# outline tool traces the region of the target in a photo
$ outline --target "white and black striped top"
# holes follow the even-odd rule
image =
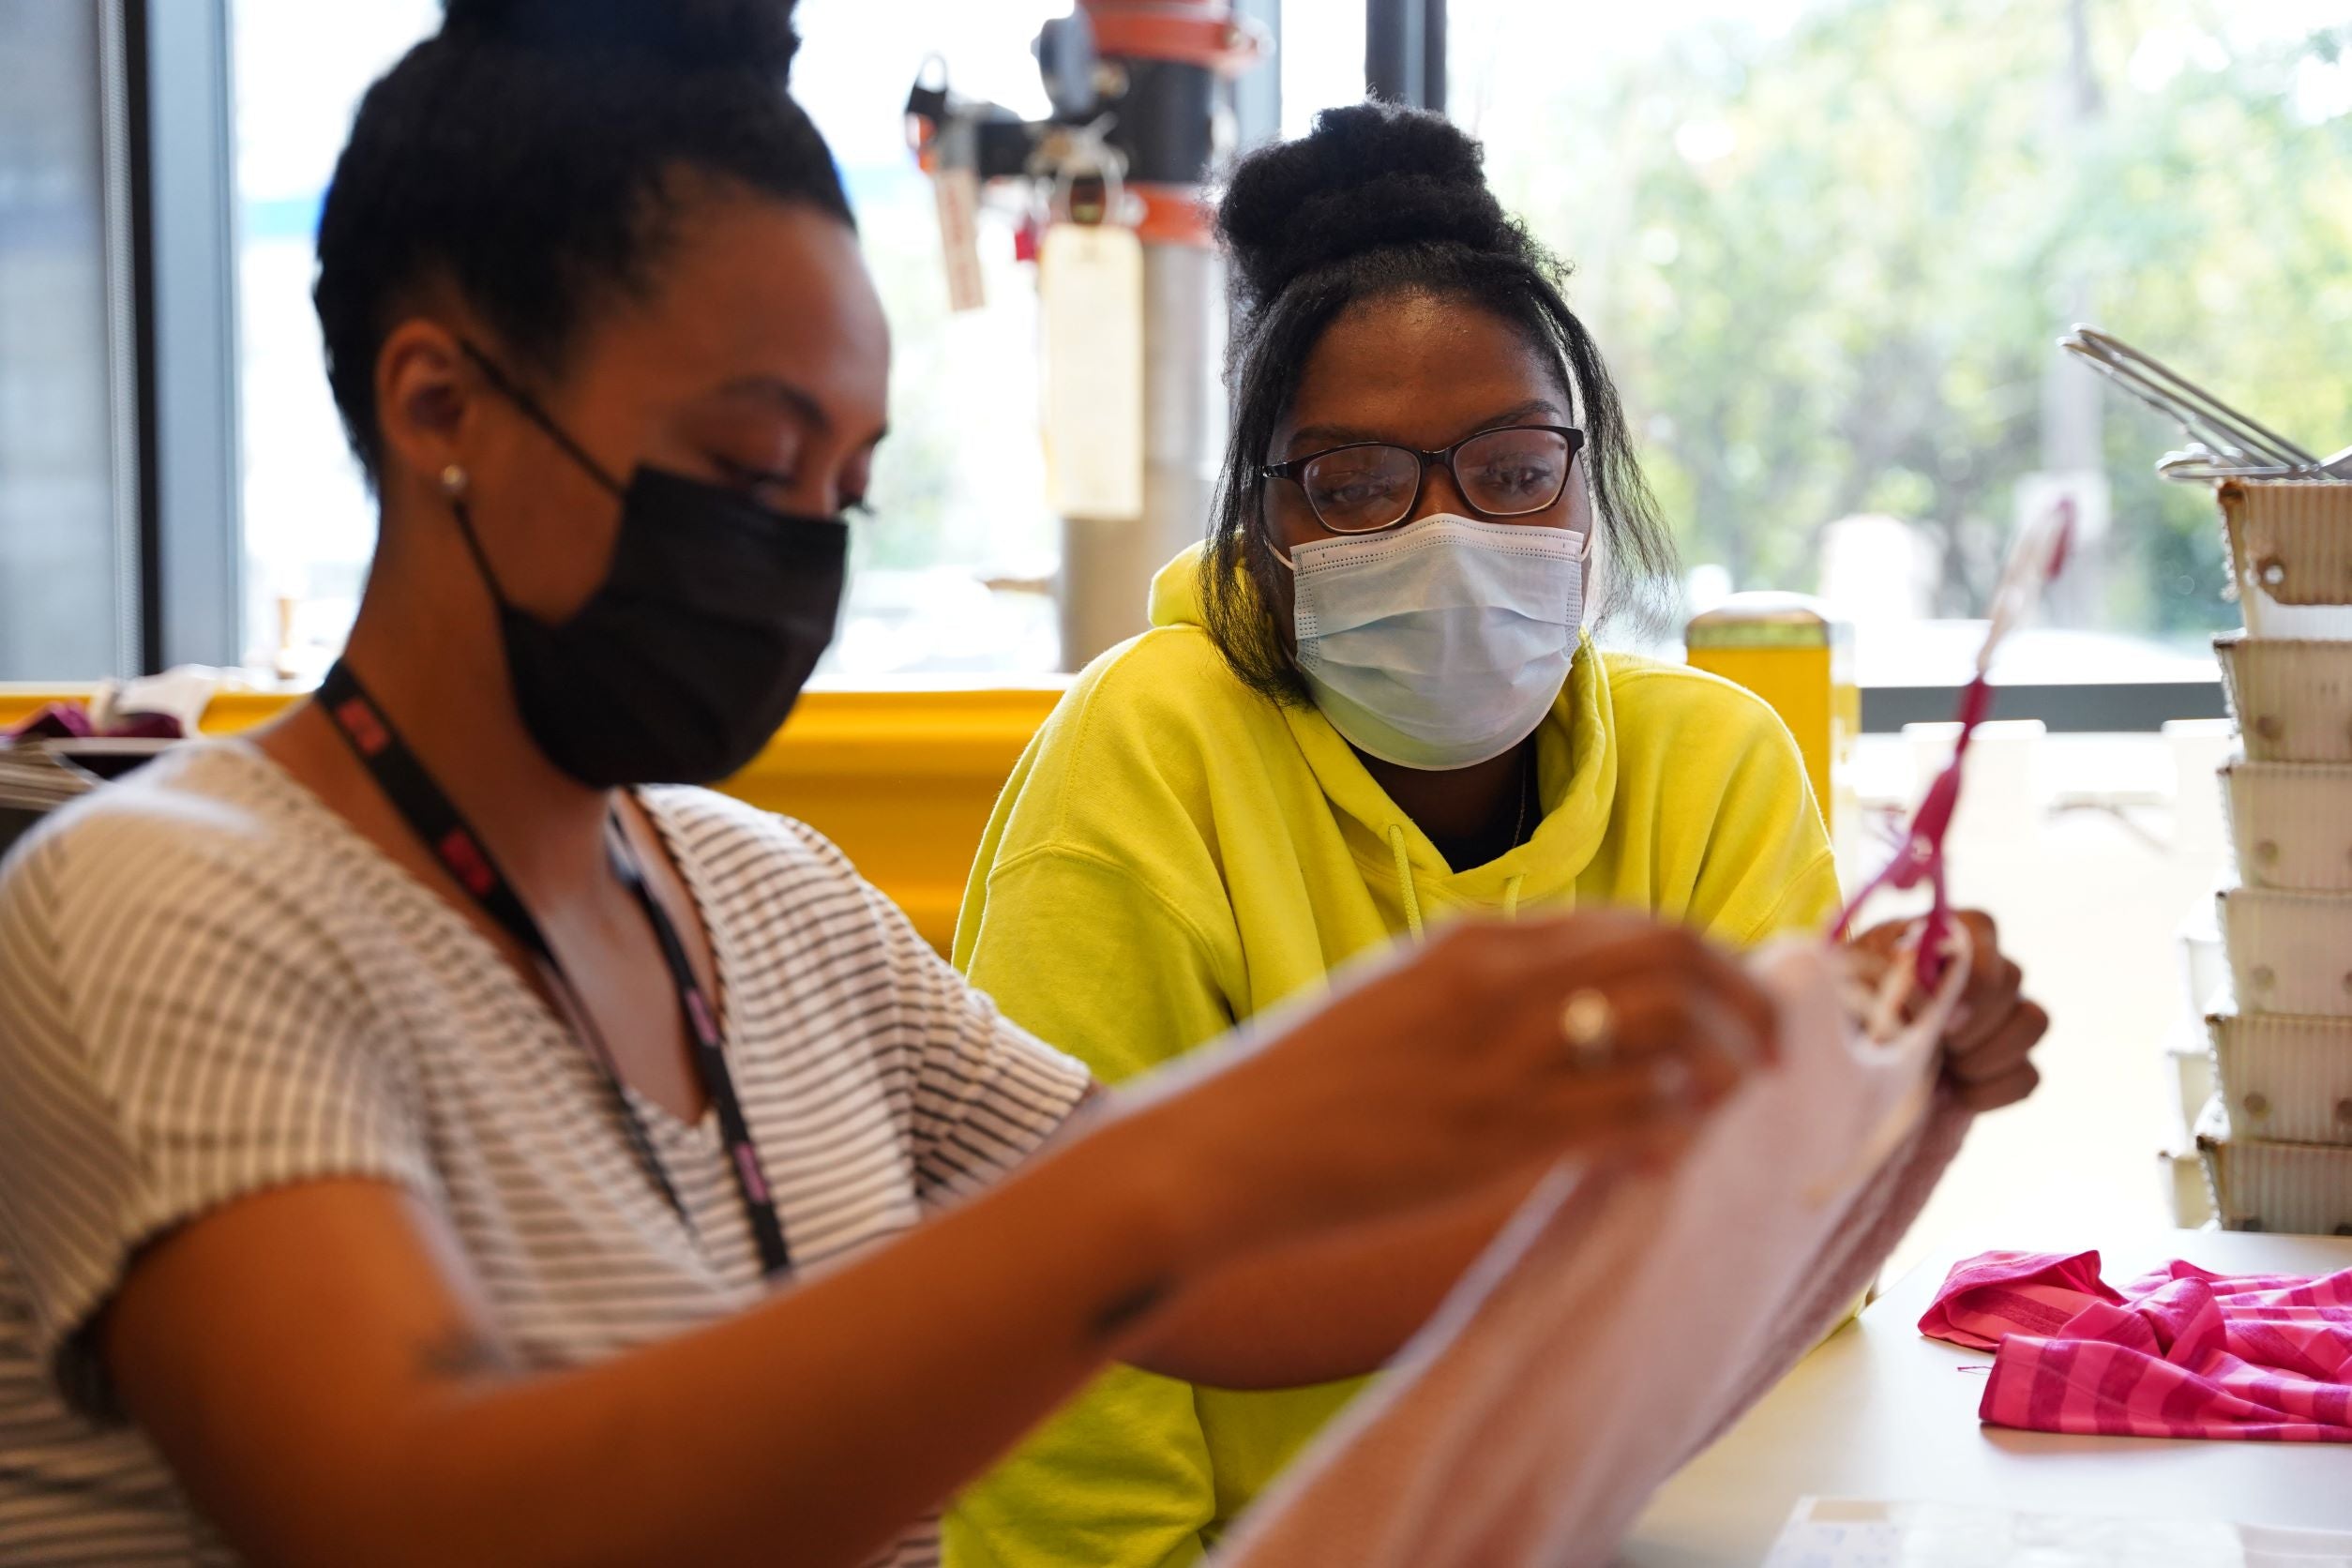
[[[577,1364],[743,1309],[761,1290],[755,1245],[711,1119],[690,1126],[641,1101],[660,1155],[694,1222],[690,1235],[634,1155],[596,1067],[477,929],[249,746],[199,742],[67,808],[22,844],[0,880],[0,1561],[10,1565],[226,1563],[235,1560],[182,1499],[152,1446],[122,1423],[84,1332],[139,1245],[205,1210],[277,1184],[352,1174],[400,1182],[439,1207],[456,1229],[513,1349],[534,1365]],[[928,949],[897,911],[814,831],[704,792],[669,789],[644,797],[706,921],[719,971],[731,1065],[797,1263],[805,1267],[910,1228],[927,1209],[998,1177],[1053,1131],[1085,1092],[1086,1070],[1012,1027]],[[924,1524],[887,1560],[933,1561],[936,1526]]]

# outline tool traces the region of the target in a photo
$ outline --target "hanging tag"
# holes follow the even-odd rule
[[[937,163],[932,177],[951,310],[960,312],[979,309],[986,304],[978,244],[979,182],[976,165],[976,131],[966,122],[947,128],[940,136]]]
[[[951,310],[961,312],[979,309],[986,304],[977,239],[979,190],[976,173],[966,167],[942,170],[934,179]]]
[[[1046,444],[1050,503],[1062,516],[1105,520],[1132,520],[1141,518],[1143,503],[1143,258],[1136,232],[1121,225],[1055,222],[1046,229],[1039,256]]]

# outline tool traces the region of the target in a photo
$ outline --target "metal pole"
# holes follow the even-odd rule
[[[1214,250],[1184,244],[1153,244],[1144,247],[1145,511],[1139,522],[1064,519],[1061,623],[1063,664],[1072,671],[1147,626],[1147,587],[1155,572],[1204,534],[1227,429],[1225,398],[1220,377],[1225,321],[1221,260]]]
[[[143,7],[136,3],[97,5],[101,110],[99,134],[107,305],[106,311],[114,605],[112,671],[124,676],[148,669],[160,638],[154,587],[155,505],[152,307],[154,274],[148,203],[153,186],[146,138],[151,96],[143,77],[148,53]]]
[[[1232,101],[1219,78],[1215,57],[1235,45],[1229,17],[1278,23],[1278,5],[1240,7],[1231,14],[1198,0],[1146,6],[1093,0],[1097,37],[1125,80],[1111,140],[1127,155],[1129,181],[1162,204],[1156,221],[1148,207],[1143,224],[1144,429],[1143,515],[1137,522],[1065,518],[1060,601],[1063,663],[1072,671],[1148,626],[1148,587],[1156,572],[1204,534],[1228,424],[1221,375],[1226,327],[1222,265],[1195,202],[1217,151],[1213,131],[1220,106]],[[1207,53],[1180,35],[1188,23],[1209,17],[1220,31]]]
[[[149,124],[154,442],[149,457],[155,577],[146,585],[152,628],[160,638],[143,651],[153,669],[190,662],[235,666],[244,655],[244,561],[231,21],[227,0],[136,0],[144,7]]]
[[[2046,358],[2042,402],[2041,463],[2045,473],[2078,475],[2103,490],[2103,391],[2097,377],[2070,354],[2052,353]],[[2067,65],[2058,87],[2057,124],[2061,156],[2071,162],[2079,156],[2101,112],[2101,95],[2092,66],[2088,0],[2068,0],[2069,50]],[[2048,611],[2058,623],[2078,626],[2095,623],[2103,603],[2111,572],[2112,550],[2107,538],[2085,532],[2077,535],[2077,553],[2067,575],[2050,589]],[[2093,280],[2079,273],[2061,281],[2064,318],[2060,329],[2093,316]]]
[[[1448,44],[1447,39],[1448,0],[1422,0],[1422,86],[1421,106],[1438,113],[1446,113],[1448,105]]]
[[[2052,354],[2049,357],[2043,411],[2042,458],[2044,468],[2054,471],[2094,470],[2104,467],[2102,435],[2103,387],[2069,355]],[[2058,90],[2058,128],[2060,144],[2070,159],[2081,151],[2100,110],[2100,95],[2092,67],[2087,0],[2069,0],[2069,58]],[[2089,319],[2091,280],[2079,275],[2066,280],[2065,307],[2069,323]]]
[[[1365,74],[1366,98],[1411,105],[1423,104],[1425,95],[1425,0],[1366,0]]]

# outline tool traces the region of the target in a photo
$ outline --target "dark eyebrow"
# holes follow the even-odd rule
[[[1377,443],[1410,445],[1384,433],[1334,424],[1320,424],[1302,428],[1292,433],[1287,445],[1292,453],[1306,453],[1333,446],[1360,443]],[[1503,427],[1536,415],[1548,415],[1555,418],[1565,418],[1562,410],[1551,399],[1538,398],[1493,414],[1469,425],[1456,439],[1463,439],[1485,430]]]
[[[750,399],[783,406],[805,423],[822,430],[829,430],[832,422],[818,400],[803,389],[775,377],[752,375],[738,378],[724,384],[720,390],[726,397]]]
[[[754,375],[732,380],[721,388],[722,395],[736,398],[749,398],[780,406],[818,431],[830,432],[834,423],[819,400],[804,389],[776,377]],[[861,445],[878,445],[890,432],[886,425],[874,431]]]

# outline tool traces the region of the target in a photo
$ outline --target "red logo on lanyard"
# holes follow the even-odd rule
[[[354,697],[346,700],[336,708],[338,722],[363,755],[372,757],[382,753],[390,742],[390,734],[372,706],[365,699]]]
[[[467,891],[477,898],[487,897],[496,887],[496,877],[490,864],[471,836],[464,829],[455,829],[445,837],[438,847],[441,859]]]

